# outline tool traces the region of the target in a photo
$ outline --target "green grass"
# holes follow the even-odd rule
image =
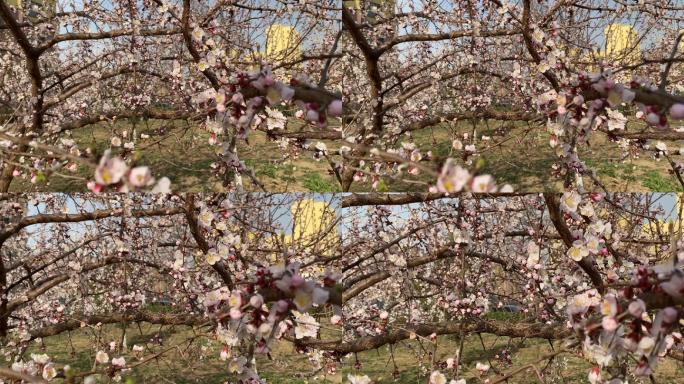
[[[303,182],[303,186],[312,192],[316,192],[320,193],[327,192],[339,192],[339,186],[333,181],[325,178],[319,173],[315,173],[309,172],[304,175]]]
[[[635,173],[637,170],[635,165],[627,163],[606,161],[601,161],[597,159],[588,159],[584,162],[589,168],[595,169],[601,178],[609,177],[610,178],[617,178],[630,181],[636,181]],[[659,175],[660,173],[653,171]]]
[[[673,177],[664,177],[661,173],[654,171],[650,171],[645,174],[645,177],[642,181],[643,185],[650,190],[656,192],[666,192],[677,191],[681,190],[681,186],[676,182]]]
[[[253,159],[247,159],[244,164],[255,170],[257,176],[263,176],[268,177],[274,179],[278,176],[279,167],[268,161]]]
[[[442,364],[440,370],[450,379],[454,377],[454,371],[444,368],[446,358],[455,356],[460,343],[457,335],[439,336],[435,343],[425,340],[407,340],[394,345],[382,347],[376,350],[363,352],[344,360],[344,378],[348,373],[369,375],[374,384],[404,384],[427,383],[431,371],[434,353],[436,363]],[[487,379],[493,380],[499,377],[497,373],[507,373],[526,365],[534,363],[543,356],[563,346],[557,342],[551,345],[544,339],[511,339],[488,334],[482,334],[482,342],[478,335],[470,335],[464,340],[461,361],[462,365],[459,377],[467,379],[467,383],[480,383]],[[587,374],[593,364],[573,354],[559,354],[544,370],[545,383],[588,383]],[[669,359],[659,365],[654,375],[657,383],[684,383],[681,373],[681,365]],[[507,384],[525,384],[540,383],[534,371],[528,370],[511,377]],[[492,368],[487,374],[481,377],[475,368],[477,362],[491,364]],[[496,357],[505,348],[510,349],[512,357],[512,364]],[[543,369],[547,365],[545,361],[538,364],[538,369]],[[361,367],[360,371],[355,368],[356,357]],[[648,379],[635,383],[649,383]]]
[[[404,341],[343,358],[336,374],[324,376],[323,370],[316,379],[312,376],[314,369],[306,355],[296,353],[292,344],[283,341],[275,343],[270,357],[258,355],[257,366],[261,377],[271,384],[338,384],[345,382],[348,373],[369,375],[374,384],[409,384],[426,383],[434,363],[443,364],[447,358],[455,356],[460,344],[459,335],[444,335],[437,338],[435,342],[422,338]],[[147,323],[129,324],[126,328],[127,347],[137,344],[146,346],[148,356],[177,345],[159,359],[153,360],[125,374],[122,383],[133,384],[169,382],[191,384],[219,384],[228,381],[227,364],[217,359],[221,346],[201,330],[182,326],[160,326]],[[499,373],[506,373],[537,361],[540,357],[562,347],[558,341],[551,345],[544,339],[514,339],[487,334],[466,336],[463,342],[460,377],[466,378],[468,383],[477,383],[484,379],[496,379]],[[25,354],[43,352],[51,356],[58,366],[69,363],[76,373],[93,369],[95,352],[99,349],[107,350],[108,342],[121,340],[123,328],[119,325],[105,325],[98,330],[88,327],[44,339],[41,345],[34,342]],[[587,383],[587,371],[594,365],[574,354],[567,353],[556,357],[544,371],[546,383]],[[660,364],[655,373],[656,383],[684,383],[681,374],[682,364],[669,359]],[[497,311],[488,314],[489,318],[514,321],[520,324],[524,323],[523,314]],[[511,377],[509,384],[530,384],[539,382],[532,370]],[[331,314],[314,314],[324,326],[322,332],[325,339],[338,338],[340,330],[332,328],[323,321]],[[480,376],[475,368],[477,362],[491,364],[492,368],[486,375]],[[129,364],[137,361],[130,351],[110,354],[110,358],[123,355]],[[505,348],[513,355],[512,364],[498,357]],[[440,370],[451,379],[455,374],[441,366]],[[152,340],[161,335],[163,345],[155,344]],[[191,344],[181,342],[197,335]],[[539,369],[544,368],[546,362],[538,364]],[[635,381],[644,384],[649,381]],[[355,368],[357,362],[361,369]]]
[[[413,137],[421,152],[431,151],[438,163],[452,154],[451,144],[453,139],[458,138],[462,140],[464,134],[472,135],[474,131],[477,137],[488,136],[492,139],[487,143],[478,140],[477,147],[481,154],[473,159],[473,163],[465,166],[471,169],[481,164],[480,172],[493,174],[498,184],[510,183],[518,191],[532,192],[545,191],[563,191],[563,177],[559,178],[552,174],[552,166],[559,161],[554,149],[550,147],[548,134],[541,128],[531,128],[525,123],[500,122],[478,123],[474,130],[471,121],[461,121],[448,123],[413,133]],[[676,181],[668,173],[669,165],[663,161],[657,162],[646,156],[624,159],[622,150],[614,143],[607,141],[603,135],[596,133],[591,138],[589,145],[580,146],[580,157],[592,169],[596,170],[599,179],[609,190],[616,191],[645,192],[653,190],[666,191],[678,190]],[[387,188],[392,191],[406,191],[415,190],[416,184],[405,183],[401,181],[389,181]],[[630,127],[633,128],[640,123],[630,121]],[[430,178],[426,177],[422,181],[430,182]],[[398,141],[408,141],[402,137]],[[584,184],[589,184],[588,177]]]
[[[214,174],[211,170],[211,164],[220,161],[216,154],[219,148],[208,145],[209,134],[201,127],[196,125],[190,125],[183,121],[151,121],[134,124],[124,121],[111,124],[97,124],[74,131],[73,138],[82,150],[89,148],[94,154],[94,158],[99,158],[104,151],[110,147],[109,140],[112,134],[121,136],[124,130],[130,134],[134,130],[139,134],[148,134],[151,138],[138,141],[134,152],[127,160],[133,164],[149,165],[156,177],[165,176],[171,178],[172,190],[186,192],[210,192],[223,190],[223,176]],[[332,192],[339,189],[335,180],[305,178],[306,174],[327,174],[328,166],[326,162],[315,161],[310,153],[304,152],[293,160],[284,160],[281,150],[276,142],[268,140],[263,132],[256,131],[250,132],[249,145],[243,141],[238,142],[238,153],[245,164],[254,170],[258,178],[268,191],[277,192],[309,191],[311,187],[322,192]],[[15,179],[11,186],[11,191],[52,191],[75,192],[85,190],[86,181],[93,179],[93,167],[81,166],[76,173],[65,177],[54,174],[47,178],[46,182],[32,184],[21,178]],[[252,184],[249,178],[244,178],[246,190],[259,190],[258,186]],[[301,124],[293,120],[290,124],[290,128],[296,130]],[[113,148],[113,154],[119,153],[121,149]]]
[[[548,134],[538,127],[531,129],[525,124],[502,122],[478,123],[474,130],[469,120],[444,124],[412,133],[412,137],[399,136],[396,143],[414,141],[422,153],[432,152],[434,162],[426,165],[435,168],[449,156],[453,156],[452,143],[454,138],[463,138],[463,134],[492,137],[488,144],[479,141],[477,146],[481,153],[467,168],[471,169],[478,163],[482,164],[480,172],[492,174],[499,184],[512,184],[515,190],[531,192],[563,190],[562,179],[552,175],[552,167],[558,160],[548,142]],[[182,121],[151,121],[132,125],[128,122],[95,125],[74,131],[74,138],[82,149],[88,147],[98,156],[109,147],[108,139],[113,131],[120,135],[124,131],[150,134],[151,138],[138,142],[133,163],[150,165],[156,176],[167,176],[172,180],[172,190],[187,192],[223,191],[223,176],[213,174],[209,166],[218,160],[215,152],[219,149],[208,145],[208,134],[201,127],[190,125]],[[273,192],[338,192],[341,186],[329,174],[329,163],[314,160],[310,152],[303,151],[287,161],[276,142],[269,140],[261,131],[250,132],[249,143],[239,142],[238,151],[242,160],[254,171],[266,190]],[[668,164],[664,161],[656,162],[646,156],[624,160],[622,152],[614,143],[607,142],[600,134],[594,134],[588,147],[583,145],[580,156],[597,174],[602,183],[610,190],[637,192],[678,190],[678,184],[668,173]],[[11,191],[56,191],[72,192],[85,190],[85,181],[92,178],[93,168],[81,167],[75,175],[81,179],[64,178],[53,174],[45,182],[34,185],[25,180],[15,179]],[[419,176],[385,178],[379,189],[393,192],[424,191],[435,179],[425,171]],[[352,183],[352,192],[366,192],[370,190],[370,183]],[[259,190],[258,186],[252,184],[249,178],[244,178],[246,190]],[[299,123],[292,121],[289,128],[295,131],[300,128]],[[326,142],[332,153],[339,143]]]
[[[122,383],[133,384],[170,382],[191,384],[223,384],[230,378],[227,368],[227,363],[218,358],[222,346],[212,338],[210,333],[201,333],[208,331],[182,326],[160,326],[147,323],[129,324],[126,328],[126,339],[129,350],[122,352],[109,352],[110,358],[124,356],[128,365],[138,361],[129,349],[135,344],[144,345],[147,349],[144,355],[148,357],[156,353],[169,349],[161,358],[152,360],[123,375]],[[119,325],[105,325],[98,330],[88,327],[43,339],[42,346],[35,343],[31,345],[25,356],[30,356],[30,353],[47,353],[59,367],[68,363],[76,373],[92,371],[96,350],[101,349],[107,351],[109,341],[121,341],[123,327]],[[292,344],[285,341],[276,341],[273,346],[271,356],[257,355],[257,368],[261,376],[270,384],[332,384],[341,382],[340,375],[328,375],[318,372],[318,379],[313,380],[314,368],[305,354],[296,353]],[[339,331],[331,330],[327,324],[322,330],[322,337],[331,338],[339,338]],[[160,335],[162,339],[162,346],[152,341]],[[330,318],[328,314],[319,318],[323,325],[325,319]],[[191,344],[183,342],[197,336]],[[100,383],[110,383],[106,378],[101,378]],[[62,384],[59,379],[52,382]]]

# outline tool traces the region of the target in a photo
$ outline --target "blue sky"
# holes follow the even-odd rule
[[[297,19],[299,14],[295,12],[290,13],[285,13],[284,16],[280,17],[278,23],[293,26],[302,36],[312,32],[305,29]],[[57,0],[57,7],[62,8],[66,11],[83,10],[84,0]],[[266,41],[265,30],[258,33],[255,37],[255,42],[263,47]],[[104,9],[111,9],[113,4],[112,0],[102,0],[98,2]],[[282,8],[283,5],[274,0],[264,0],[266,6],[273,7]],[[177,0],[166,0],[171,4],[176,5],[176,9],[180,11],[180,2]],[[253,11],[253,25],[257,25],[259,12]],[[303,42],[304,49],[311,45],[311,38],[306,38]],[[208,6],[210,6],[215,3],[215,0],[201,1]],[[69,28],[61,26],[60,33],[64,33],[69,32]],[[332,7],[339,0],[328,0]],[[108,30],[107,25],[100,25],[101,30]],[[97,30],[95,24],[91,23],[92,32]],[[337,28],[341,28],[341,23],[337,23]],[[198,4],[198,0],[194,0],[193,4]],[[153,3],[152,7],[157,7]]]
[[[332,208],[336,211],[338,215],[348,215],[352,210],[356,210],[361,216],[359,221],[359,225],[364,226],[367,221],[367,207],[345,208],[340,207],[341,199],[347,194],[307,194],[301,193],[297,197],[312,199],[318,201],[329,202]],[[660,219],[673,220],[677,218],[676,205],[676,199],[674,194],[654,193],[654,201],[664,209],[664,214],[660,215]],[[273,216],[277,218],[277,222],[282,228],[286,235],[291,234],[293,220],[290,210],[290,205],[284,205],[274,209]],[[85,203],[79,196],[69,196],[66,205],[68,213],[75,213],[79,212],[78,206],[82,204],[87,211],[104,208],[102,206],[85,201]],[[394,223],[395,226],[401,226],[401,221],[409,218],[409,208],[419,207],[418,203],[405,206],[390,206],[389,208],[393,215]],[[77,241],[84,225],[92,224],[92,220],[87,222],[69,224],[73,235],[72,238]],[[29,203],[28,212],[29,215],[34,215],[40,213],[45,212],[46,206],[37,199],[39,204],[34,206]],[[349,230],[349,222],[342,221],[338,226],[338,233],[344,236]],[[29,232],[39,231],[44,228],[40,225],[35,225],[27,228]],[[33,242],[29,238],[29,246]]]
[[[604,28],[607,23],[618,23],[630,25],[636,29],[640,36],[646,31],[646,27],[639,23],[635,24],[634,14],[626,13],[619,15],[612,15],[610,20],[598,17],[600,15],[604,16],[607,14],[596,11],[589,12],[595,19],[592,24],[597,32],[591,37],[596,49],[604,49],[605,41]],[[395,1],[397,10],[404,12],[409,12],[413,10],[418,11],[424,10],[423,1],[419,0],[385,0],[388,1]],[[449,11],[453,9],[455,1],[451,0],[438,0],[436,3],[439,8],[445,11]],[[646,48],[655,42],[658,43],[659,34],[655,34],[641,42],[642,48]],[[674,29],[680,29],[684,28],[684,22],[667,21],[668,25],[659,25],[661,26],[670,27]],[[684,0],[662,0],[662,4],[684,6]],[[606,4],[601,4],[611,7],[617,6],[614,0],[608,0]],[[517,5],[520,10],[519,0],[508,0],[509,3]],[[550,7],[556,4],[558,0],[550,2],[545,2],[546,6]],[[482,0],[477,1],[478,7],[482,7]],[[412,32],[402,29],[399,34]],[[430,31],[435,32],[436,28],[433,26]],[[441,43],[434,43],[437,47]],[[460,25],[456,27],[460,29]]]

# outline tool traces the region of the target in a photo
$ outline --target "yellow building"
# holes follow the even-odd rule
[[[294,27],[278,24],[272,24],[267,31],[267,39],[265,55],[266,58],[276,61],[294,61],[301,57],[302,53],[301,44],[301,37]]]
[[[647,240],[660,240],[663,238],[674,238],[678,240],[681,236],[680,229],[683,224],[682,219],[683,214],[681,200],[682,202],[682,195],[676,193],[675,198],[675,204],[673,212],[677,217],[677,219],[650,221],[641,224],[640,234],[642,239]],[[616,222],[617,228],[624,230],[629,230],[631,226],[636,225],[622,218]],[[660,253],[660,244],[654,244],[644,248],[650,255],[656,255]],[[637,227],[640,224],[636,223]]]
[[[260,51],[252,51],[245,54],[235,49],[229,50],[229,56],[233,59],[249,65],[252,70],[258,70],[261,62],[266,61],[275,63],[294,62],[301,58],[302,54],[301,39],[300,35],[294,27],[280,24],[273,24],[267,28],[266,34],[265,49]]]
[[[301,199],[293,203],[290,208],[292,220],[292,229],[291,234],[283,235],[266,239],[266,243],[274,250],[281,248],[286,249],[288,248],[296,252],[305,252],[317,257],[321,256],[328,257],[333,255],[339,243],[339,236],[336,223],[336,213],[334,209],[328,202],[309,199]],[[271,253],[272,262],[282,262],[279,252]]]
[[[285,244],[290,244],[318,255],[327,256],[331,255],[339,240],[336,224],[336,213],[329,203],[324,201],[316,201],[312,199],[301,199],[291,205],[291,213],[293,220],[293,230],[291,235],[283,237]]]
[[[638,33],[632,26],[624,24],[610,24],[604,28],[604,49],[594,49],[590,51],[576,49],[578,48],[560,46],[566,51],[567,56],[572,62],[576,63],[576,69],[581,71],[596,72],[600,70],[599,62],[603,62],[609,66],[616,65],[633,65],[638,63],[641,59],[641,52]]]
[[[612,62],[631,65],[638,63],[641,58],[641,53],[638,34],[632,26],[625,24],[616,24],[609,24],[604,30],[605,40],[605,45],[604,58]]]

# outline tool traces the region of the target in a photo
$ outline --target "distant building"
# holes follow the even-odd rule
[[[336,218],[336,213],[329,202],[322,201],[318,201],[311,199],[301,199],[291,205],[291,212],[293,219],[293,232],[290,240],[298,243],[303,241],[312,250],[322,255],[331,256],[334,247],[338,240],[338,235],[337,228],[335,224]]]
[[[639,63],[642,58],[638,33],[632,26],[624,24],[610,24],[604,28],[604,44],[603,49],[581,50],[576,48],[560,46],[567,49],[566,53],[569,59],[576,61],[578,65],[577,69],[592,72],[596,72],[601,70],[601,65],[610,67],[624,65],[633,65]]]
[[[266,58],[276,61],[293,61],[301,57],[302,52],[301,45],[301,37],[294,27],[280,24],[274,24],[269,26],[267,32],[267,39],[265,55]]]
[[[246,52],[233,49],[229,50],[229,54],[232,58],[250,66],[252,70],[258,69],[262,61],[278,64],[280,63],[295,62],[302,57],[301,34],[293,27],[281,24],[273,24],[267,28],[264,49],[257,51]]]
[[[612,63],[616,63],[632,65],[639,62],[641,58],[641,53],[638,33],[632,26],[625,24],[619,24],[615,23],[609,25],[604,29],[605,43],[604,59]]]
[[[682,209],[682,204],[683,194],[675,194],[674,206],[672,212],[677,216],[666,220],[652,220],[642,224],[641,231],[642,236],[649,240],[654,240],[667,237],[673,238],[677,241],[681,240],[682,236],[680,230],[682,227],[682,218],[678,216]],[[655,255],[663,252],[660,244],[654,244],[646,248],[648,253]],[[624,219],[620,219],[617,223],[617,227],[624,230],[631,227],[632,223]],[[672,252],[671,250],[666,252]]]
[[[337,216],[334,208],[329,202],[310,199],[301,199],[292,203],[290,207],[290,212],[292,219],[292,230],[290,234],[274,237],[267,239],[267,243],[273,248],[279,243],[285,248],[292,247],[300,251],[304,251],[318,257],[329,257],[334,254],[339,243],[339,235],[336,223]],[[274,252],[271,256],[272,262],[279,261],[280,253]]]

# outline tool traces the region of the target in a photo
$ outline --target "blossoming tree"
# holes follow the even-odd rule
[[[319,320],[327,315],[327,334],[340,334],[341,297],[340,276],[335,270],[339,262],[321,256],[315,242],[326,236],[328,251],[338,246],[330,231],[330,223],[316,227],[309,223],[308,236],[298,236],[296,242],[283,243],[278,233],[287,230],[288,209],[301,197],[294,195],[255,196],[251,195],[174,196],[168,195],[123,195],[103,197],[46,194],[42,195],[2,195],[1,206],[4,220],[0,229],[2,292],[0,331],[2,353],[10,368],[1,370],[0,375],[8,379],[92,383],[129,376],[150,363],[181,357],[194,366],[207,358],[224,363],[220,371],[229,382],[260,383],[256,362],[256,356],[269,356],[276,340],[316,340],[322,332]],[[89,347],[72,353],[85,353],[93,365],[87,369],[76,368],[72,362],[61,360],[45,348],[44,340],[73,332],[87,335]],[[188,327],[193,331],[167,345],[161,341],[163,333],[134,343],[134,325],[142,323],[173,327]],[[312,375],[335,371],[334,356],[321,354],[313,355]],[[104,339],[102,330],[112,324],[121,324],[123,331],[120,338]],[[292,209],[293,223],[304,223],[297,209]],[[155,311],[153,307],[164,303],[170,310]],[[180,356],[168,356],[182,349]]]
[[[480,2],[460,1],[397,0],[360,2],[348,1],[342,13],[346,72],[353,73],[344,84],[344,98],[350,110],[342,136],[356,145],[340,148],[347,165],[340,179],[344,189],[363,179],[379,188],[391,182],[421,183],[435,186],[434,178],[442,169],[441,177],[460,173],[462,182],[437,189],[459,191],[465,186],[477,191],[494,189],[493,178],[472,182],[469,174],[455,168],[460,166],[481,174],[488,171],[483,159],[511,145],[515,148],[501,156],[523,168],[527,158],[538,154],[547,141],[550,145],[549,156],[553,166],[542,171],[565,182],[566,186],[582,176],[589,181],[587,187],[600,189],[605,185],[581,157],[590,154],[604,162],[609,157],[618,163],[643,157],[665,160],[660,167],[680,175],[680,121],[684,116],[684,99],[680,98],[682,61],[681,26],[682,5],[662,2],[493,0]],[[532,143],[526,138],[541,136],[545,139]]]
[[[567,375],[559,361],[573,360],[573,374],[579,369],[591,383],[623,383],[645,378],[669,380],[662,368],[683,359],[682,328],[684,280],[682,276],[681,209],[673,195],[641,194],[567,194],[463,195],[448,198],[441,194],[359,194],[318,196],[237,194],[185,195],[3,195],[0,235],[2,293],[0,332],[7,365],[0,374],[8,379],[76,382],[138,377],[147,364],[179,357],[190,367],[214,365],[228,382],[254,383],[264,381],[258,364],[273,353],[279,342],[296,346],[282,364],[292,367],[295,351],[309,356],[311,368],[292,368],[286,375],[324,376],[335,373],[352,383],[368,383],[377,379],[370,370],[376,350],[389,351],[392,370],[401,376],[407,356],[393,357],[409,349],[422,381],[433,383],[505,382],[529,373],[544,381]],[[508,341],[478,360],[470,360],[467,340],[480,335],[491,335]],[[88,343],[72,343],[73,353],[84,353],[90,363],[86,368],[45,346],[56,336],[64,346],[77,334],[87,337]],[[300,218],[312,205],[292,204],[306,197],[334,212],[315,229]],[[164,324],[174,336],[155,335],[148,340],[135,341],[135,324]],[[546,340],[549,345],[531,361],[517,353],[524,340]],[[120,324],[120,338],[102,337],[104,327]],[[295,226],[307,226],[306,234],[287,239],[283,231],[298,233]],[[168,305],[167,311],[154,311],[154,305]],[[188,352],[172,357],[177,348]],[[451,335],[461,342],[444,340]],[[178,331],[182,325],[193,332]]]
[[[7,191],[15,178],[22,178],[35,183],[48,181],[53,175],[90,181],[89,188],[96,191],[111,189],[120,191],[150,189],[155,185],[151,170],[138,158],[144,149],[159,150],[185,136],[201,135],[201,145],[214,147],[211,172],[229,188],[244,188],[242,176],[250,177],[256,189],[262,185],[238,154],[238,143],[247,142],[250,131],[263,130],[271,138],[288,137],[292,129],[285,130],[287,120],[298,120],[307,130],[323,127],[342,114],[339,72],[336,68],[339,33],[339,6],[328,0],[302,2],[259,0],[237,1],[122,1],[103,3],[96,1],[57,1],[40,8],[30,2],[0,3],[0,186],[0,191]],[[169,190],[168,182],[164,181],[157,189]],[[80,140],[90,132],[91,142]]]
[[[659,365],[682,359],[682,294],[681,209],[671,196],[635,194],[588,195],[562,194],[506,196],[462,195],[450,199],[432,195],[371,195],[347,197],[343,205],[364,205],[356,219],[367,224],[349,232],[354,238],[344,269],[343,318],[345,338],[334,350],[355,355],[349,359],[349,382],[370,382],[378,377],[365,371],[378,355],[364,351],[382,349],[383,374],[394,372],[400,378],[409,367],[400,365],[411,357],[428,383],[527,382],[520,375],[533,375],[536,381],[553,382],[568,374],[577,379],[580,362],[562,370],[564,356],[584,362],[582,375],[592,383],[624,383],[642,379],[659,381]],[[546,347],[524,360],[517,354],[526,339],[549,340]],[[473,352],[463,348],[478,346],[479,342],[464,344],[466,338],[494,334],[499,342],[482,342],[481,360],[473,362]],[[454,335],[458,342],[448,342],[445,335]]]

